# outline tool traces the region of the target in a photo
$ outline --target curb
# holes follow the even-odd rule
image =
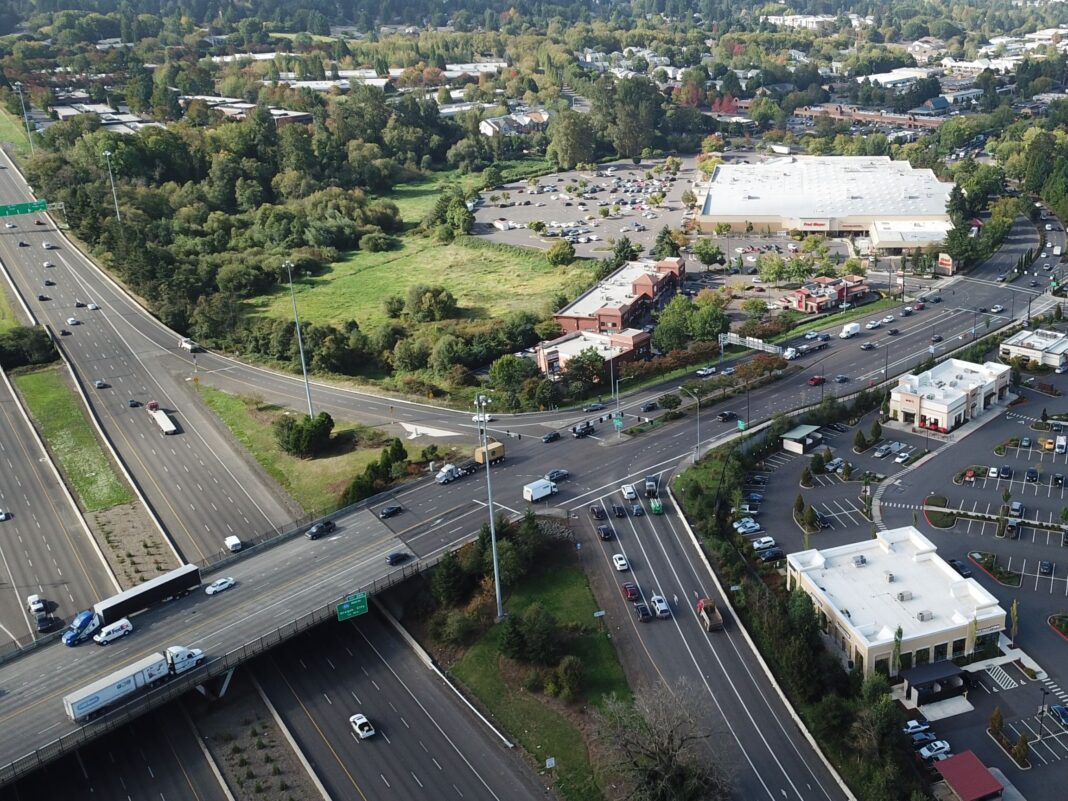
[[[835,768],[829,761],[801,719],[778,683],[759,650],[751,638],[745,626],[741,624],[740,619],[730,600],[730,596],[725,592],[700,543],[676,499],[670,485],[667,490],[678,517],[690,538],[695,550],[721,597],[726,607],[733,617],[737,630],[741,632],[751,652],[755,656],[770,684],[779,697],[794,723],[818,756],[824,766],[850,801],[857,801],[857,799]]]
[[[302,765],[310,779],[325,801],[334,801],[331,797],[309,762],[290,731],[264,691],[254,673],[249,671],[250,678],[259,696],[267,708],[298,760]]]
[[[1007,584],[999,579],[984,566],[972,557],[972,552],[969,551],[968,558],[972,563],[989,577],[993,581],[1000,586],[1010,589],[1021,589],[1022,583],[1022,577],[1021,580],[1021,586],[1016,586]]]
[[[489,730],[509,749],[514,748],[514,744],[485,717],[466,697],[453,683],[434,663],[432,658],[388,610],[377,600],[377,596],[373,596],[372,599],[378,611],[382,613],[390,624],[400,635],[413,650],[421,661],[453,692],[472,713],[476,715]]]
[[[220,770],[216,761],[207,746],[184,704],[180,704],[181,711],[193,734],[198,745],[217,781],[228,801],[237,801]]]
[[[989,729],[985,729],[986,733],[999,749],[1007,756],[1011,763],[1016,769],[1023,770],[1030,770],[1033,766],[1029,760],[1026,767],[1022,766],[1014,759],[1009,751],[1005,749],[1004,745],[995,737]],[[1041,738],[1039,738],[1034,741],[1029,741],[1028,744],[1030,746],[1032,742],[1037,742],[1041,740]]]
[[[1062,632],[1053,625],[1050,621],[1053,616],[1050,616],[1047,620],[1047,624],[1055,634],[1056,634],[1067,642],[1068,642],[1068,635]]]

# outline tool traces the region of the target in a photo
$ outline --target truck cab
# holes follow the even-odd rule
[[[72,620],[68,628],[62,636],[63,645],[72,647],[92,636],[100,626],[100,621],[93,610],[84,610],[76,615]]]
[[[647,476],[645,479],[645,494],[647,498],[654,498],[658,497],[659,491],[659,476]]]

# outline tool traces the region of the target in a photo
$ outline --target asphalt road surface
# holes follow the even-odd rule
[[[27,641],[38,636],[34,617],[29,613],[26,601],[28,595],[37,594],[44,598],[57,626],[79,610],[116,592],[119,588],[72,505],[38,440],[19,409],[5,377],[0,380],[0,507],[12,517],[0,522],[0,630],[3,639]]]
[[[495,799],[499,801],[543,798],[544,791],[520,755],[510,750],[428,670],[396,632],[378,614],[315,630],[256,663],[254,670],[265,691],[333,798],[447,799]],[[366,715],[376,730],[375,737],[360,741],[348,722],[356,712]]]
[[[0,259],[34,315],[57,334],[64,329],[71,334],[59,337],[59,345],[73,367],[105,432],[187,561],[196,561],[221,550],[224,538],[280,527],[296,515],[280,501],[280,490],[250,466],[250,459],[231,440],[214,417],[192,399],[190,380],[194,372],[190,354],[178,348],[178,340],[99,272],[42,214],[35,217],[48,224],[37,226],[29,215],[10,219],[18,227],[0,229]],[[128,401],[158,401],[180,425],[180,434],[165,439],[143,408],[130,408]],[[32,199],[18,172],[11,167],[0,172],[0,204],[11,204]],[[103,389],[93,386],[97,380],[107,383]],[[46,251],[45,241],[57,246]],[[90,311],[90,302],[101,308]]]

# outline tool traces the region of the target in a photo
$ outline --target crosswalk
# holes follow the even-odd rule
[[[1032,417],[1034,416],[1025,415],[1015,412],[1010,411],[1005,413],[1006,418],[1020,420],[1033,423],[1040,422],[1040,418]]]
[[[881,502],[882,507],[918,511],[923,509],[924,507],[919,504],[898,502],[889,501],[891,502]]]
[[[1019,683],[1011,676],[999,665],[994,665],[989,667],[985,671],[995,683],[1003,690],[1010,690],[1019,686]]]
[[[1049,691],[1060,700],[1062,704],[1068,704],[1068,693],[1060,687],[1057,683],[1046,677],[1043,681]]]

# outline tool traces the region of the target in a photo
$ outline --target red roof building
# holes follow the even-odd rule
[[[961,801],[985,801],[1002,798],[1003,786],[990,772],[974,753],[969,750],[936,763],[936,767],[955,797]]]

